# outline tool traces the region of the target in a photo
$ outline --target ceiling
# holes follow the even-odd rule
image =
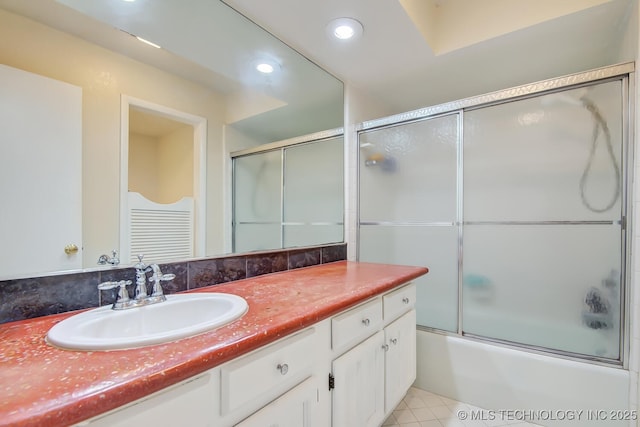
[[[519,85],[635,59],[620,54],[620,47],[637,0],[306,0],[222,0],[346,83],[349,90],[365,100],[374,117],[360,117],[359,121],[372,119]],[[0,0],[0,6],[26,15],[176,74],[223,91],[237,90],[229,77],[239,74],[235,72],[225,77],[211,72],[209,68],[164,51],[151,53],[139,43],[132,43],[128,35],[72,13],[54,0]],[[347,16],[363,23],[364,31],[359,39],[346,43],[328,38],[326,27],[332,19]],[[306,86],[318,86],[313,93],[323,93],[322,87],[307,81]],[[228,44],[235,41],[228,37],[213,37]],[[183,32],[161,28],[169,36]],[[177,0],[167,3],[188,11]]]
[[[636,0],[449,0],[223,0],[230,5],[339,78],[378,105],[384,114],[394,114],[444,102],[634,59],[619,57],[620,45]],[[329,39],[325,28],[331,19],[350,16],[363,24],[364,32],[360,38],[347,43]]]

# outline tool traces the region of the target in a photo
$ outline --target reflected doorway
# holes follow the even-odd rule
[[[123,97],[122,107],[121,162],[121,222],[120,233],[121,259],[127,263],[135,263],[139,254],[145,254],[145,262],[164,262],[176,259],[191,258],[204,255],[205,176],[206,119],[130,97]]]

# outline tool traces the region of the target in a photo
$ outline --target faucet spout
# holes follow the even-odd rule
[[[143,263],[143,259],[144,255],[138,255],[139,262],[134,266],[136,270],[136,277],[135,300],[141,300],[147,298],[148,295],[147,290],[147,278],[146,273],[152,269]]]

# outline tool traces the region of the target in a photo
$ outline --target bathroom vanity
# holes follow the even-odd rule
[[[82,425],[94,426],[157,425],[228,426],[263,426],[267,421],[282,426],[358,426],[379,425],[403,397],[415,377],[415,287],[409,281],[426,273],[427,268],[348,262],[338,262],[281,273],[277,273],[197,290],[201,292],[223,292],[243,296],[250,306],[244,317],[218,329],[170,343],[126,350],[90,352],[63,350],[51,346],[43,340],[48,329],[72,313],[0,325],[0,398],[0,425],[23,426],[47,426]]]

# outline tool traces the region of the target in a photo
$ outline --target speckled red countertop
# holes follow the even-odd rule
[[[0,325],[0,426],[66,426],[118,407],[212,368],[234,358],[322,320],[364,300],[427,273],[427,268],[350,262],[343,261],[312,267],[266,275],[201,289],[193,292],[222,292],[240,295],[247,300],[250,309],[243,317],[221,328],[192,337],[164,344],[129,350],[86,352],[63,350],[47,345],[45,335],[53,325],[75,313],[67,313]]]

